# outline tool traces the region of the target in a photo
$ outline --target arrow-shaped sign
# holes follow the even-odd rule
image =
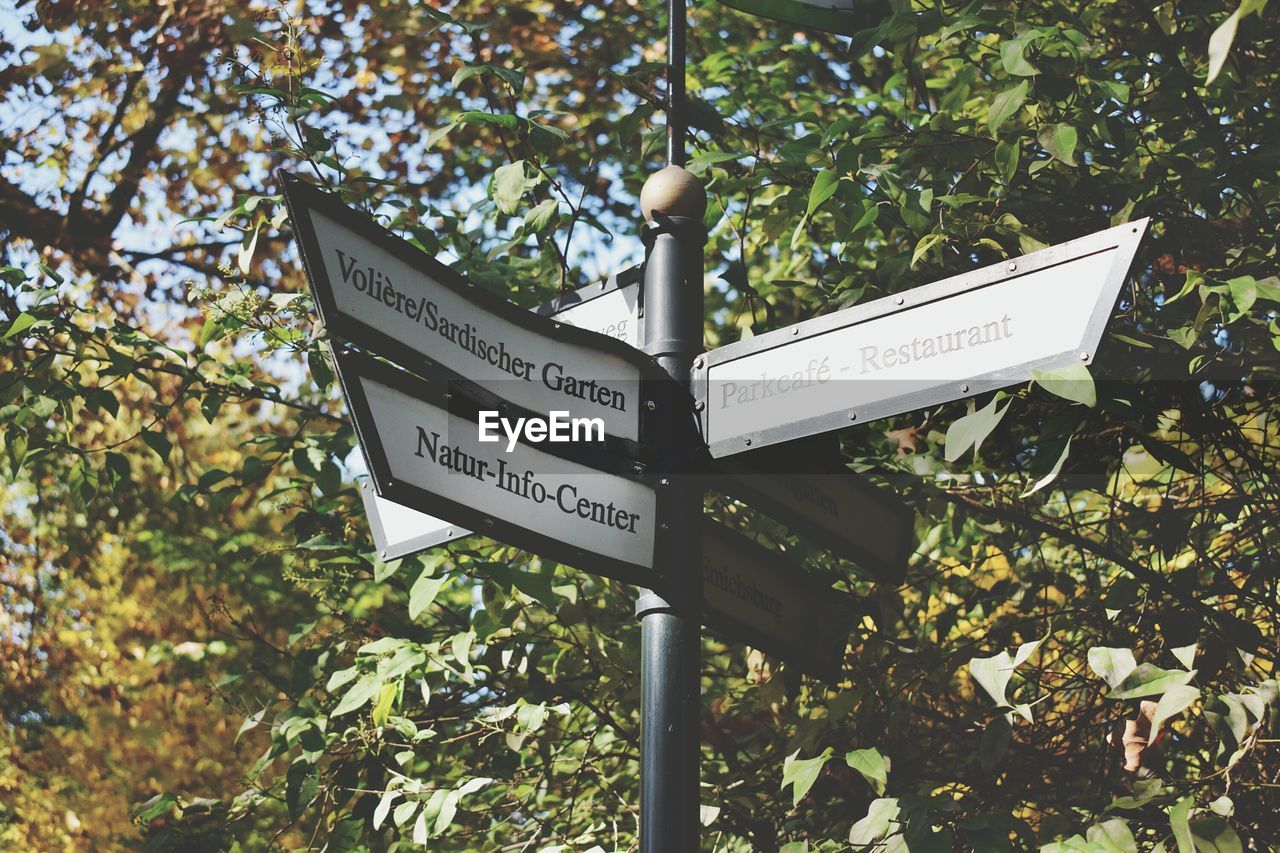
[[[480,442],[476,419],[478,405],[450,381],[421,379],[388,364],[348,350],[334,350],[334,363],[377,494],[401,506],[445,519],[539,555],[630,583],[651,582],[659,500],[655,487],[637,478],[633,464],[577,444],[573,460],[518,442],[508,451],[504,443]]]
[[[565,411],[572,418],[601,418],[607,434],[637,443],[641,438],[642,377],[661,377],[650,358],[617,338],[579,328],[522,309],[484,290],[330,194],[296,178],[282,174],[284,194],[320,315],[327,328],[341,337],[420,374],[438,375],[441,367],[513,405],[545,417],[551,411]]]
[[[377,553],[381,560],[388,561],[409,556],[470,534],[469,530],[447,521],[415,510],[379,496],[372,482],[367,478],[360,478],[359,487]]]
[[[624,342],[637,349],[644,345],[642,287],[643,265],[635,265],[602,281],[578,289],[534,309],[536,313],[576,327],[589,330]]]
[[[1148,222],[1143,219],[1008,261],[810,320],[713,350],[694,362],[694,393],[702,407],[703,434],[713,456],[720,457],[925,407],[1030,380],[1033,371],[1091,362]]]
[[[854,617],[847,597],[838,594],[785,555],[769,549],[710,519],[704,519],[702,552],[704,621],[731,640],[745,642],[770,654],[790,660],[810,672],[833,681],[837,679]]]
[[[839,446],[833,433],[806,438],[719,460],[709,481],[713,490],[736,498],[787,526],[792,532],[813,539],[839,557],[851,561],[878,580],[891,583],[901,582],[914,542],[914,511],[890,490],[878,486],[840,464]]]

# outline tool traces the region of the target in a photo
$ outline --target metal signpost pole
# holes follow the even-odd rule
[[[680,406],[674,398],[655,401],[663,434],[659,440],[665,496],[671,503],[667,527],[659,530],[655,566],[666,582],[660,593],[642,589],[635,610],[641,622],[641,849],[647,853],[696,850],[698,846],[699,776],[701,539],[702,495],[699,479],[691,476],[701,443],[688,405]],[[705,206],[705,191],[681,165],[684,161],[685,0],[668,0],[668,167],[648,178],[641,195],[647,253],[644,283],[645,313],[644,348],[682,388],[688,389],[692,361],[702,352],[702,247],[706,234],[701,221]]]

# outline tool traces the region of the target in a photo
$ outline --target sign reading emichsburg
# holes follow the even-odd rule
[[[527,311],[484,290],[408,242],[390,233],[362,212],[347,207],[338,197],[282,172],[284,193],[321,318],[330,331],[362,348],[392,360],[420,374],[441,368],[538,417],[560,410],[575,418],[601,419],[606,434],[633,442],[641,441],[642,379],[653,371],[651,359],[616,338],[580,329]]]

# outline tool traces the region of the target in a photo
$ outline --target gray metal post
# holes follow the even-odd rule
[[[697,850],[698,840],[700,723],[701,482],[693,473],[699,443],[689,402],[670,398],[658,402],[666,410],[664,435],[659,438],[663,461],[663,499],[672,502],[666,527],[659,530],[656,563],[665,582],[660,594],[643,590],[635,609],[641,621],[642,654],[641,665],[641,850],[650,853]],[[646,348],[677,382],[687,386],[691,362],[701,351],[702,301],[702,229],[698,220],[671,218],[653,225],[646,236],[649,249],[645,272]]]
[[[645,853],[680,853],[697,851],[699,830],[701,530],[703,500],[700,479],[693,475],[701,446],[691,405],[673,395],[658,402],[663,434],[660,438],[663,499],[671,502],[667,525],[659,531],[656,560],[663,583],[660,593],[643,589],[635,607],[641,623],[641,850]],[[644,348],[682,388],[688,389],[692,361],[702,352],[703,298],[702,283],[705,191],[684,168],[685,0],[668,0],[668,167],[649,178],[640,197],[647,224],[644,236],[647,251],[644,284],[646,322]]]

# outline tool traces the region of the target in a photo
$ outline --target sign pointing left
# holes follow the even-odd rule
[[[601,418],[607,434],[634,442],[641,440],[641,379],[651,362],[641,353],[621,341],[528,312],[484,290],[330,194],[286,174],[282,177],[284,193],[321,318],[328,329],[341,337],[416,372],[438,374],[438,367],[469,380],[502,400],[539,415],[561,410],[573,418]]]
[[[581,445],[573,447],[574,460],[518,442],[510,452],[498,443],[480,441],[476,425],[476,404],[449,381],[420,379],[389,364],[349,350],[334,349],[334,364],[353,418],[359,442],[378,495],[404,507],[446,519],[509,544],[576,567],[630,583],[652,582],[659,499],[656,488],[634,475],[633,464]]]

